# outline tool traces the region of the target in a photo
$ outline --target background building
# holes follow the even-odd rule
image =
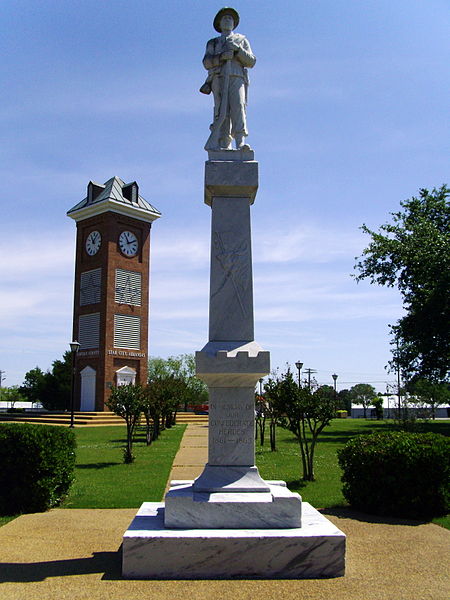
[[[148,342],[150,231],[152,222],[161,216],[160,212],[140,196],[137,182],[126,184],[118,177],[113,177],[102,185],[92,182],[88,184],[87,197],[67,212],[68,216],[74,219],[77,225],[74,296],[73,339],[81,343],[76,362],[75,385],[75,409],[83,411],[103,411],[111,386],[134,382],[138,383],[146,381]]]

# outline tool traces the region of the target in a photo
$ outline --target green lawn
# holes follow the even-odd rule
[[[144,501],[161,501],[173,461],[186,426],[178,425],[162,432],[161,437],[149,447],[145,445],[144,431],[139,432],[134,446],[135,462],[129,465],[122,464],[122,453],[126,432],[125,426],[81,428],[74,429],[77,439],[77,449],[75,481],[62,508],[136,508]],[[271,452],[267,433],[265,445],[261,448],[258,440],[256,444],[256,462],[264,479],[284,479],[291,490],[299,492],[303,499],[317,508],[332,508],[346,505],[341,491],[340,472],[337,461],[337,451],[354,435],[371,432],[390,427],[390,422],[355,419],[335,419],[323,433],[317,446],[315,463],[316,482],[301,482],[301,464],[298,443],[289,431],[279,428],[277,432],[277,452]],[[450,421],[438,421],[427,423],[424,429],[450,435]],[[434,519],[434,522],[450,529],[450,516]],[[14,517],[0,517],[0,526],[4,524]]]
[[[264,479],[280,479],[286,481],[289,488],[299,493],[304,501],[311,503],[315,508],[328,508],[346,506],[346,502],[342,494],[341,473],[337,459],[337,452],[352,436],[364,433],[370,433],[391,427],[391,422],[359,419],[336,419],[322,433],[316,448],[315,459],[315,468],[316,482],[305,482],[301,480],[302,472],[300,450],[297,442],[292,433],[284,429],[277,428],[277,451],[271,453],[267,427],[266,441],[263,447],[256,441],[256,463]],[[424,424],[424,430],[450,435],[450,421],[437,421]],[[450,516],[433,520],[437,523],[450,529]]]
[[[173,462],[186,426],[177,425],[162,432],[158,440],[148,447],[146,446],[144,432],[140,431],[134,443],[133,452],[136,458],[134,463],[125,465],[122,461],[122,451],[126,438],[126,426],[96,427],[75,429],[77,440],[75,480],[68,497],[61,508],[130,508],[139,507],[143,501],[161,501]]]
[[[4,525],[10,521],[16,518],[19,515],[14,515],[12,516],[0,516],[0,527]]]

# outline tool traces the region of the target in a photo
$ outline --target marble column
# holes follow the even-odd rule
[[[211,207],[211,249],[209,327],[209,341],[201,352],[196,352],[196,368],[198,377],[207,383],[209,390],[209,439],[208,462],[203,473],[194,483],[195,491],[269,491],[269,487],[259,476],[255,463],[254,423],[255,419],[254,391],[256,382],[270,371],[270,356],[254,340],[253,293],[250,208],[255,199],[258,185],[258,163],[254,161],[252,152],[240,153],[233,151],[228,154],[211,152],[205,167],[205,203]],[[248,160],[229,160],[245,153]]]
[[[207,384],[209,392],[209,424],[208,461],[201,475],[193,482],[173,482],[165,498],[164,526],[174,528],[236,528],[301,527],[301,498],[287,489],[283,481],[263,481],[255,464],[255,386],[258,380],[270,372],[270,355],[255,342],[254,335],[250,208],[254,202],[258,185],[258,166],[251,151],[210,152],[205,168],[205,203],[211,207],[211,252],[209,330],[209,340],[202,350],[196,353],[196,374]]]

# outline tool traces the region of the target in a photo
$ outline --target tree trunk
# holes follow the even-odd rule
[[[154,428],[153,429],[153,440],[154,440],[158,439],[160,431],[160,415],[158,414],[153,417]]]
[[[262,446],[264,445],[265,433],[265,417],[263,417],[260,422],[259,428],[260,438],[260,445]]]
[[[313,436],[310,447],[308,459],[308,476],[307,480],[310,481],[315,481],[314,464],[314,458],[315,448],[317,439],[318,438]]]
[[[272,419],[270,423],[270,441],[271,451],[276,451],[276,421]]]
[[[304,463],[304,469],[303,480],[310,481],[310,448],[306,434],[305,417],[302,420],[302,446],[304,457],[303,465]]]
[[[149,414],[145,412],[146,426],[146,444],[147,446],[151,445],[152,441],[152,435],[151,418]]]
[[[124,462],[127,464],[133,462],[132,446],[133,442],[133,432],[134,428],[131,423],[127,422],[127,438],[126,447],[124,455]]]
[[[304,481],[306,476],[307,470],[307,465],[304,447],[303,444],[303,440],[301,436],[302,435],[298,436],[297,437],[299,443],[301,456],[302,464],[302,478]]]

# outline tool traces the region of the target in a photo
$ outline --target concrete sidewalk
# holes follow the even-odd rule
[[[135,509],[97,510],[55,509],[45,513],[23,515],[0,529],[0,599],[5,600],[85,600],[139,600],[143,598],[175,600],[206,600],[232,597],[238,600],[276,600],[371,600],[448,600],[450,593],[448,558],[450,546],[450,532],[436,525],[377,518],[346,510],[326,511],[327,517],[347,534],[347,569],[345,577],[327,580],[238,580],[186,581],[139,581],[121,579],[121,538],[135,514]],[[207,449],[207,430],[205,426],[189,425],[173,465],[171,479],[191,479],[200,473],[206,459]]]
[[[175,457],[166,490],[169,486],[171,480],[195,479],[202,471],[208,459],[208,426],[204,424],[189,424],[187,427],[181,442],[179,450]]]

